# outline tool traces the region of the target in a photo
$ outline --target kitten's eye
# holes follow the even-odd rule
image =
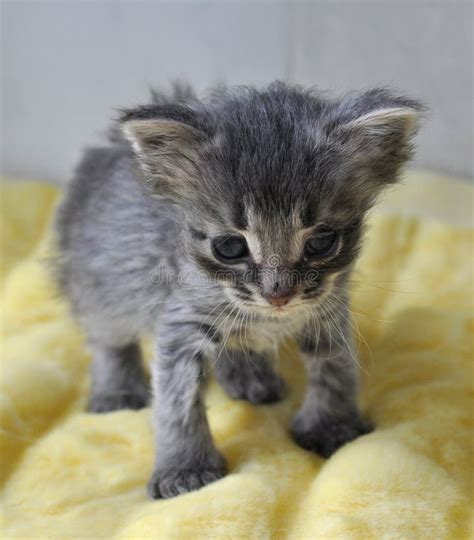
[[[213,240],[212,245],[214,253],[219,259],[230,260],[239,259],[247,256],[249,252],[245,240],[239,236],[222,236]]]
[[[336,243],[337,237],[337,233],[330,231],[326,231],[317,233],[306,242],[305,247],[305,254],[308,256],[322,255],[326,255],[332,250]]]

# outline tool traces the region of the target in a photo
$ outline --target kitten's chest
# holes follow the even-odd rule
[[[257,352],[273,350],[276,351],[280,343],[285,339],[295,337],[304,327],[307,317],[303,314],[297,314],[290,318],[278,318],[261,321],[257,321],[241,320],[235,319],[227,325],[221,331],[221,338],[226,346],[251,349]]]

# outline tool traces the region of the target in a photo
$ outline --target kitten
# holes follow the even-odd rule
[[[138,409],[147,405],[149,392],[137,339],[149,330],[156,335],[156,358],[152,366],[153,416],[156,433],[156,465],[148,488],[152,498],[170,497],[193,490],[225,476],[226,461],[214,445],[206,417],[202,394],[208,359],[219,382],[232,398],[267,404],[283,398],[285,385],[270,363],[280,340],[289,334],[297,340],[308,371],[308,390],[290,428],[295,440],[302,447],[326,457],[346,443],[371,430],[357,407],[357,370],[351,338],[346,282],[361,245],[364,217],[382,188],[396,181],[401,168],[410,157],[421,107],[418,102],[378,89],[332,101],[312,90],[277,82],[260,90],[253,88],[218,89],[200,101],[189,89],[178,86],[170,97],[155,93],[152,104],[124,111],[106,146],[86,151],[58,212],[59,280],[87,336],[92,355],[92,389],[88,410],[101,413],[124,408]]]

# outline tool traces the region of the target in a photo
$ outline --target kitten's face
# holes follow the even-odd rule
[[[252,89],[225,92],[206,101],[146,107],[125,113],[123,127],[154,194],[172,199],[185,210],[187,235],[185,245],[189,258],[239,307],[271,316],[290,315],[299,309],[322,302],[339,284],[337,278],[350,268],[358,252],[364,215],[381,189],[396,180],[401,167],[411,156],[411,139],[416,130],[419,103],[378,89],[334,102],[301,89],[278,83],[260,91]]]
[[[221,286],[226,297],[242,309],[265,316],[274,317],[291,316],[298,310],[321,304],[328,295],[339,286],[338,276],[342,276],[349,269],[358,253],[362,228],[362,215],[358,210],[346,211],[341,206],[330,213],[330,201],[323,202],[318,213],[324,220],[318,219],[316,215],[308,215],[303,201],[276,208],[265,210],[243,197],[239,206],[242,212],[237,220],[225,220],[225,215],[232,216],[233,212],[223,212],[222,204],[216,208],[212,215],[195,220],[191,218],[186,245],[189,257],[194,261],[198,270],[207,278]],[[225,225],[216,223],[216,216],[222,216]],[[317,201],[313,200],[314,210],[318,208]]]

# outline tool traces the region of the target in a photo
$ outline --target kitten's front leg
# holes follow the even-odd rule
[[[156,458],[155,469],[149,484],[149,494],[154,498],[168,498],[197,489],[224,476],[226,469],[225,459],[217,450],[212,439],[201,394],[204,381],[203,353],[199,350],[204,337],[194,325],[170,321],[161,327],[156,360],[153,366],[153,390],[154,394],[153,415],[156,437]]]
[[[319,336],[312,334],[308,327],[299,339],[299,344],[308,372],[308,387],[303,403],[292,421],[292,433],[296,442],[302,447],[327,458],[340,447],[361,435],[368,433],[372,430],[372,426],[362,418],[357,405],[358,371],[352,346],[350,334],[344,321],[340,321],[341,328],[328,330],[325,325],[331,324],[327,320],[321,327]],[[338,335],[339,330],[343,333],[344,339]]]

